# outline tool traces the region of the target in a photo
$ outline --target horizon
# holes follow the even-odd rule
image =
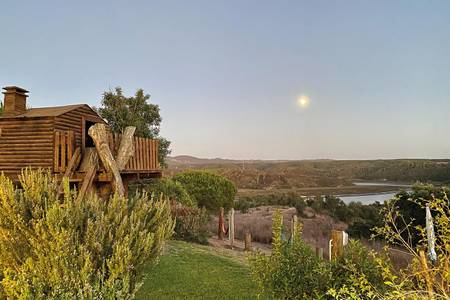
[[[328,1],[271,3],[255,1],[154,3],[139,0],[131,4],[118,1],[63,3],[44,1],[37,3],[21,3],[6,1],[0,14],[0,23],[4,45],[0,50],[0,86],[17,85],[30,91],[29,106],[36,107],[85,103],[98,107],[103,92],[120,85],[128,97],[140,88],[152,96],[149,101],[160,106],[162,118],[161,135],[172,142],[172,156],[187,155],[205,158],[224,158],[236,160],[330,160],[445,159],[450,157],[450,84],[450,1],[427,3],[404,1],[381,1],[366,3],[355,1],[341,3]]]
[[[241,162],[248,161],[261,161],[272,162],[270,161],[277,162],[288,162],[311,161],[375,161],[406,160],[414,160],[435,161],[450,161],[450,158],[407,158],[409,157],[403,158],[379,158],[371,159],[373,158],[363,159],[344,159],[322,158],[300,159],[261,159],[257,158],[245,159],[246,158],[241,159],[222,157],[200,157],[194,156],[187,154],[180,154],[178,155],[168,155],[168,159],[175,159],[181,157],[191,158],[195,159],[204,160],[218,160],[237,161]]]

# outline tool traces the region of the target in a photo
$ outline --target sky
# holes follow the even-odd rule
[[[151,102],[160,105],[162,119],[161,134],[172,142],[172,155],[190,155],[207,158],[260,159],[326,159],[435,158],[450,158],[450,1],[317,1],[195,1],[7,1],[2,1],[0,12],[0,86],[17,85],[30,91],[29,106],[36,107],[83,103],[98,106],[104,91],[120,86],[128,96],[140,88],[151,95]]]

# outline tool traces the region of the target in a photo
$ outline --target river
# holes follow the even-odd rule
[[[377,202],[383,203],[385,201],[390,199],[396,195],[400,190],[410,190],[411,186],[406,184],[387,182],[354,182],[355,185],[364,186],[375,186],[373,185],[381,186],[389,186],[398,187],[398,190],[391,192],[387,192],[371,194],[353,195],[348,195],[340,196],[338,197],[347,204],[351,202],[360,202],[363,204],[371,204]]]

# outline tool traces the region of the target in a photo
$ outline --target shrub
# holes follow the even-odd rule
[[[149,194],[154,193],[157,198],[161,197],[163,195],[171,201],[175,201],[185,206],[196,206],[195,202],[185,189],[182,184],[169,178],[163,178],[159,179],[154,179],[139,185],[136,189],[138,190],[141,189],[145,190]]]
[[[217,212],[221,206],[227,210],[233,206],[235,196],[237,191],[235,185],[227,179],[221,176],[203,171],[187,171],[173,176],[174,181],[181,183],[193,200],[197,203],[199,207],[205,207],[207,210]]]
[[[171,212],[176,221],[174,237],[177,239],[204,244],[208,244],[209,232],[207,226],[209,219],[209,215],[205,208],[189,207],[184,206],[173,202]]]
[[[239,198],[235,204],[235,209],[239,210],[243,213],[247,213],[250,208],[262,206],[284,206],[295,207],[299,215],[303,216],[303,212],[306,207],[306,203],[303,197],[294,193],[276,193],[278,194],[264,195],[248,196]]]
[[[269,256],[256,252],[249,257],[250,266],[253,279],[257,282],[260,295],[266,291],[270,291],[276,299],[315,299],[325,295],[327,288],[327,284],[331,279],[331,272],[328,264],[324,261],[315,256],[314,252],[305,244],[301,238],[301,225],[297,226],[292,243],[282,240],[282,231],[283,223],[281,214],[278,210],[274,215],[273,226],[273,231],[272,254]]]
[[[333,286],[337,287],[341,287],[349,283],[349,279],[353,276],[364,276],[368,283],[374,288],[379,291],[386,290],[387,287],[384,283],[382,272],[378,266],[377,259],[383,259],[388,264],[389,260],[387,256],[382,256],[374,252],[369,250],[360,243],[362,242],[355,240],[350,240],[348,245],[344,248],[344,254],[335,261],[331,262],[332,270]]]
[[[158,258],[165,240],[171,236],[173,229],[173,222],[170,215],[170,207],[168,201],[149,199],[145,194],[128,199],[113,196],[107,201],[91,195],[79,201],[75,192],[70,190],[66,181],[62,199],[58,199],[56,181],[49,173],[25,170],[20,177],[22,189],[15,189],[13,183],[2,174],[0,178],[0,263],[0,271],[3,275],[0,285],[0,293],[9,298],[36,299],[130,299],[138,287],[143,264]]]

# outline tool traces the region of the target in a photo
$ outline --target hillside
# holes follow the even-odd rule
[[[432,160],[410,159],[386,160],[314,160],[292,161],[268,161],[256,160],[242,161],[223,159],[203,159],[189,156],[168,157],[168,175],[188,169],[204,169],[218,173],[230,179],[241,189],[279,189],[325,187],[338,187],[351,186],[354,180],[390,181],[412,183],[417,181],[426,182],[450,183],[450,160]]]

